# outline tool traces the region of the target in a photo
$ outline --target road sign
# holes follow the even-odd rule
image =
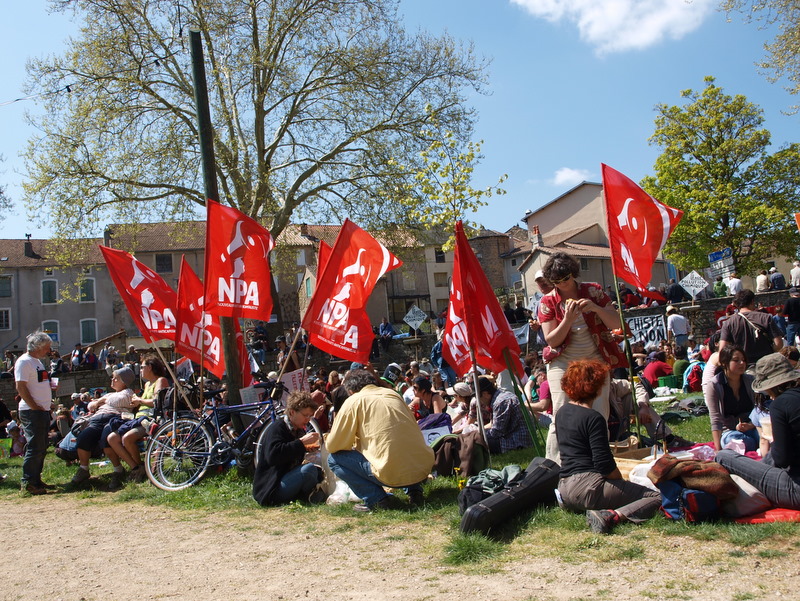
[[[708,255],[709,263],[712,263],[726,259],[732,258],[732,248],[728,247],[719,251],[712,252]]]
[[[403,319],[404,322],[414,329],[419,329],[420,325],[428,318],[427,314],[415,305],[413,305]]]
[[[695,271],[693,271],[688,275],[678,283],[692,296],[693,300],[699,292],[708,286],[708,282],[699,274]]]

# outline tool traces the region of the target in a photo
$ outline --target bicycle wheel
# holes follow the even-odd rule
[[[261,427],[253,449],[253,462],[254,471],[258,466],[266,445],[266,433],[269,426],[272,422],[272,415],[267,415],[264,419],[264,423]]]
[[[200,425],[200,421],[192,418],[180,418],[174,423],[169,421],[160,427],[151,438],[146,449],[145,470],[150,481],[158,488],[169,491],[177,491],[191,486],[202,478],[210,465],[212,441],[209,432]]]

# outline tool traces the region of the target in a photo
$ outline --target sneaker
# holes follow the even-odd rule
[[[608,510],[589,510],[586,514],[587,523],[593,533],[606,534],[610,533],[618,521],[617,515],[614,511]]]
[[[84,469],[79,467],[71,481],[72,484],[78,484],[82,483],[86,481],[91,477],[89,470]]]
[[[32,495],[43,495],[47,493],[47,489],[45,487],[30,483],[23,486],[22,490]]]
[[[423,507],[425,502],[424,498],[423,491],[419,490],[413,490],[408,495],[410,505],[414,507]]]
[[[112,491],[117,490],[123,487],[126,478],[126,474],[123,470],[119,472],[115,471],[112,472],[110,477],[109,482],[107,489]]]
[[[139,464],[132,469],[129,473],[127,479],[130,482],[140,483],[147,480],[147,475],[143,464]]]
[[[369,513],[376,511],[398,509],[397,505],[398,501],[392,495],[388,495],[383,498],[373,505],[359,504],[354,505],[353,509],[358,512]]]

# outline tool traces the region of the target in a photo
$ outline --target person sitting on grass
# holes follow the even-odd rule
[[[565,508],[577,512],[586,511],[587,524],[594,533],[608,533],[621,521],[640,523],[653,516],[661,504],[661,496],[658,492],[623,479],[609,447],[607,423],[602,416],[591,408],[592,403],[607,380],[608,364],[598,360],[577,360],[568,365],[560,385],[570,401],[557,410],[556,431],[561,461],[561,470],[558,488]]]
[[[89,403],[89,410],[92,415],[87,424],[77,437],[77,448],[79,467],[71,481],[73,485],[81,484],[90,478],[89,463],[93,452],[99,445],[114,466],[114,470],[109,485],[109,489],[113,490],[121,487],[124,480],[125,473],[119,457],[107,443],[107,438],[112,430],[111,422],[115,418],[119,418],[124,411],[137,408],[139,403],[135,398],[131,387],[135,379],[134,371],[127,366],[114,371],[111,380],[111,387],[114,392],[109,393]]]
[[[141,376],[146,382],[141,396],[135,399],[141,404],[133,419],[119,425],[117,429],[109,433],[107,437],[107,446],[111,448],[117,456],[127,463],[131,469],[127,479],[133,482],[142,482],[147,479],[139,448],[139,442],[147,436],[149,427],[152,422],[155,400],[160,390],[169,387],[168,373],[165,365],[161,359],[154,355],[148,355],[143,359],[141,367]]]
[[[275,420],[268,426],[265,443],[253,480],[253,496],[260,505],[276,505],[288,503],[294,500],[315,500],[309,497],[323,477],[322,469],[312,463],[303,463],[306,452],[319,449],[319,434],[315,432],[306,433],[306,428],[317,410],[317,404],[307,391],[294,391],[288,397],[286,413],[283,419]]]
[[[773,505],[782,508],[800,510],[800,371],[794,369],[788,359],[779,353],[774,353],[757,360],[756,373],[752,386],[753,391],[767,394],[772,400],[769,409],[772,439],[769,454],[761,461],[756,461],[731,450],[721,450],[714,459],[730,472],[743,478],[761,491]]]

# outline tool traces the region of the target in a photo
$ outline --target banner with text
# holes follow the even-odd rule
[[[667,339],[667,331],[665,321],[663,315],[654,315],[650,316],[645,316],[626,318],[626,323],[631,331],[631,342],[642,341],[645,346],[656,345],[662,341]]]

